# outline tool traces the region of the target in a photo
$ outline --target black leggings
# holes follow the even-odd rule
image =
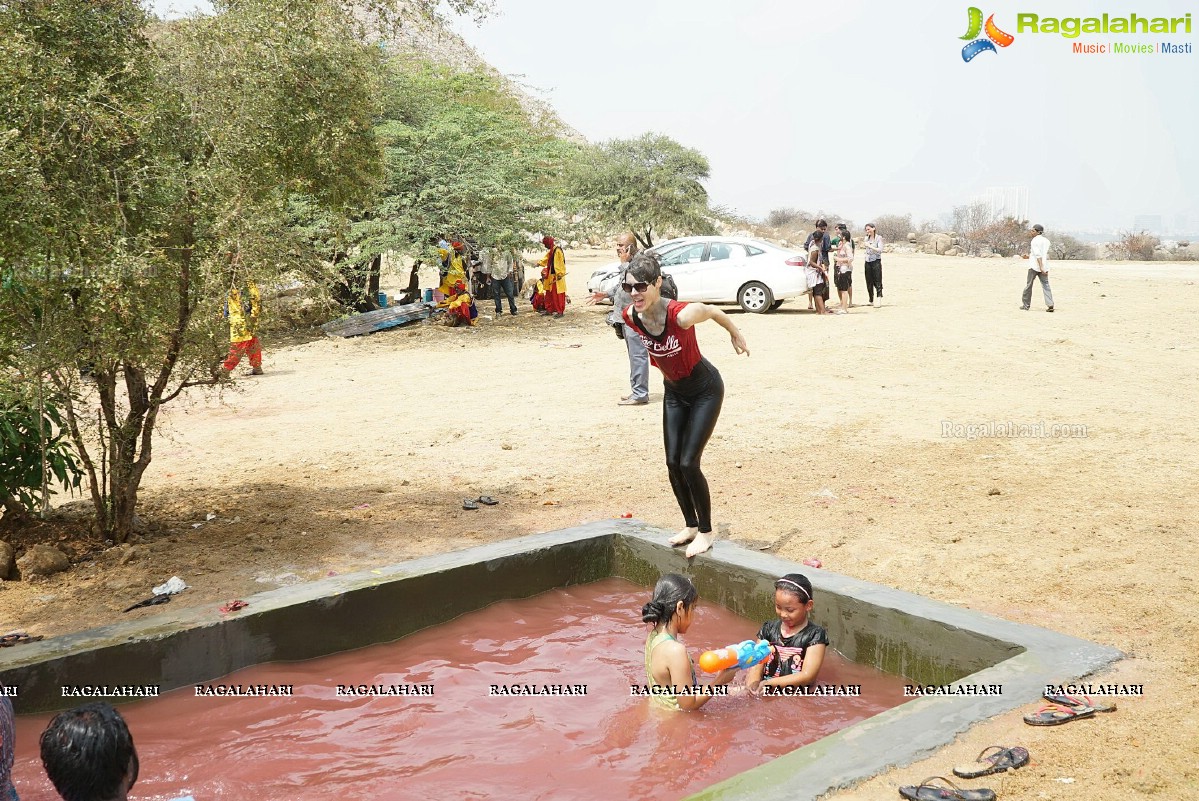
[[[872,301],[876,295],[881,298],[883,295],[882,272],[882,261],[881,259],[874,261],[867,261],[865,264],[865,273],[867,286],[870,300]]]
[[[702,534],[711,532],[711,498],[707,482],[699,467],[703,450],[714,430],[721,408],[724,395],[724,385],[720,374],[706,359],[702,359],[687,378],[675,382],[667,380],[664,384],[663,424],[666,459],[671,486],[688,527],[697,527]]]

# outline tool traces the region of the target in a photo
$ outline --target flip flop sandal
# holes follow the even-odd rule
[[[1061,725],[1076,719],[1093,717],[1097,710],[1090,707],[1084,707],[1051,705],[1043,708],[1033,715],[1027,715],[1023,718],[1025,723],[1034,726],[1050,726]]]
[[[1009,769],[1016,769],[1028,764],[1030,757],[1029,752],[1024,747],[1017,747],[1009,748],[1001,746],[991,746],[981,751],[974,762],[953,768],[953,773],[958,777],[971,779],[1007,771]]]
[[[1061,706],[1079,708],[1088,708],[1092,709],[1096,712],[1105,713],[1114,712],[1117,708],[1116,704],[1100,705],[1094,704],[1088,696],[1067,695],[1061,694],[1046,693],[1042,696],[1053,704]]]
[[[988,788],[972,789],[963,789],[944,777],[935,776],[924,780],[919,786],[900,786],[899,791],[900,795],[912,801],[995,801],[996,795],[994,791]],[[935,781],[940,781],[942,785],[931,784]]]
[[[122,611],[126,613],[139,608],[168,603],[171,599],[171,595],[167,594],[162,594],[137,602]]]
[[[492,506],[499,504],[499,501],[494,499],[490,496],[485,495],[478,497],[477,502],[485,505]]]
[[[23,632],[14,632],[0,636],[0,647],[10,647],[22,644],[39,641],[43,639],[45,635],[29,635]]]
[[[480,507],[478,505],[475,501],[468,499],[464,499],[462,502],[462,508],[465,510],[476,510]]]

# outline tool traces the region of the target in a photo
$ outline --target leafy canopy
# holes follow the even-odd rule
[[[633,232],[645,247],[652,246],[654,232],[669,232],[677,234],[709,234],[715,231],[709,219],[708,194],[701,182],[709,178],[709,162],[703,154],[664,135],[648,133],[635,139],[609,141],[589,148],[573,173],[572,190],[582,208],[601,224]]]

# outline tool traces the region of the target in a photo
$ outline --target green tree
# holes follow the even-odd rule
[[[287,196],[302,191],[329,214],[369,202],[381,165],[372,125],[379,49],[364,44],[358,19],[335,0],[268,0],[223,3],[217,15],[153,29],[136,0],[33,0],[0,8],[0,132],[0,256],[10,271],[0,299],[0,341],[20,344],[7,355],[24,377],[51,383],[66,402],[63,416],[86,473],[100,528],[116,542],[128,538],[161,407],[191,385],[215,383],[214,369],[226,342],[221,310],[230,283],[253,278],[264,284],[302,255],[303,240],[287,236]],[[94,386],[79,384],[80,367],[94,376]]]
[[[550,213],[562,200],[561,172],[575,148],[557,137],[553,131],[533,123],[514,97],[493,77],[482,72],[457,72],[431,64],[395,58],[387,64],[382,118],[375,129],[385,153],[385,179],[381,199],[353,224],[349,239],[361,266],[387,252],[398,251],[430,257],[438,236],[469,240],[481,246],[526,243],[529,234],[556,224]],[[364,270],[360,266],[355,278],[360,295]]]
[[[633,232],[643,247],[651,247],[656,232],[670,232],[678,234],[711,234],[714,229],[709,219],[708,194],[701,182],[709,178],[709,164],[707,158],[697,150],[685,147],[667,136],[648,133],[636,139],[608,141],[588,149],[574,171],[571,187],[581,209],[602,225]]]

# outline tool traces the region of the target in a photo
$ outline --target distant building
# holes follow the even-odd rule
[[[1160,236],[1164,231],[1164,225],[1162,215],[1154,215],[1142,214],[1134,216],[1133,232],[1142,232],[1142,231]]]
[[[992,221],[1010,217],[1020,221],[1029,221],[1029,189],[1025,186],[1015,186],[1013,187],[988,187],[981,199],[987,204]]]

